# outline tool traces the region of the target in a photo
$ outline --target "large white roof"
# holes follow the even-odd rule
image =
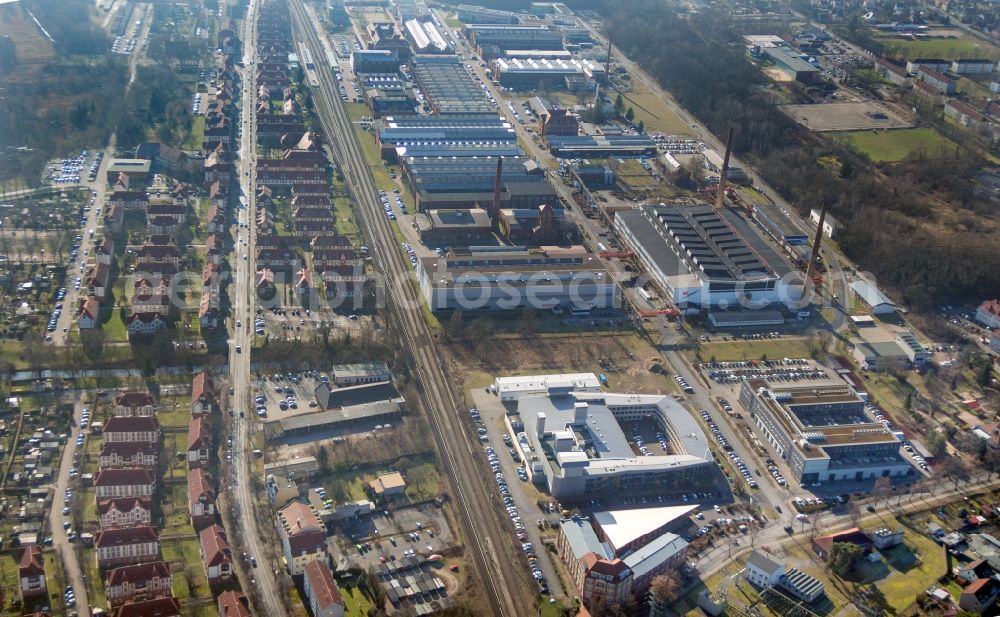
[[[610,543],[617,549],[681,517],[688,515],[698,507],[694,505],[673,506],[605,511],[593,513],[592,517],[600,526]]]
[[[553,388],[563,388],[572,387],[579,390],[600,389],[600,383],[594,373],[575,373],[571,374],[559,374],[504,377],[496,377],[495,384],[498,391],[536,392],[544,392]]]

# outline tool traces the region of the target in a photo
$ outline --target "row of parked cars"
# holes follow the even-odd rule
[[[407,252],[411,265],[416,268],[418,260],[416,254],[411,245],[405,242],[401,243],[403,250]]]
[[[676,381],[685,393],[692,394],[694,393],[694,389],[684,377],[678,374],[674,377]]]
[[[751,489],[757,489],[760,485],[753,476],[750,470],[739,455],[732,451],[732,447],[722,434],[710,413],[706,410],[701,410],[700,413],[703,418],[722,448],[726,450],[732,462]]]
[[[48,322],[47,331],[51,333],[56,330],[58,320],[61,315],[63,307],[62,301],[65,297],[66,293],[66,288],[60,288],[56,294],[56,301]]]

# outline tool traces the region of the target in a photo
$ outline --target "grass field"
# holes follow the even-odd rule
[[[700,356],[706,361],[713,357],[718,361],[737,361],[755,359],[760,359],[764,356],[771,359],[788,357],[793,358],[811,357],[808,342],[801,338],[787,338],[771,339],[760,341],[737,341],[723,342],[716,337],[710,342],[702,343],[700,347]]]
[[[370,608],[373,607],[372,601],[362,593],[360,589],[356,587],[341,587],[340,592],[345,604],[345,617],[366,617]]]
[[[691,128],[662,101],[651,92],[641,92],[635,93],[622,93],[626,110],[630,105],[635,111],[635,123],[642,121],[647,132],[659,132],[670,135],[691,135]]]
[[[53,58],[55,54],[53,46],[42,34],[36,25],[22,13],[20,4],[12,3],[7,6],[0,5],[0,36],[9,36],[16,47],[18,63],[27,63],[42,62]]]
[[[898,57],[907,59],[924,58],[942,58],[948,60],[985,57],[995,60],[1000,59],[1000,48],[985,42],[972,38],[961,37],[957,39],[934,39],[913,41],[890,39],[881,39],[881,42],[891,49],[893,54]]]
[[[860,131],[839,133],[838,138],[857,151],[877,162],[898,162],[915,152],[924,151],[927,155],[936,156],[943,154],[955,145],[931,128],[915,128],[880,132]]]

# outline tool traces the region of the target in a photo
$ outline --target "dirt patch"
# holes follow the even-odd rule
[[[808,129],[819,132],[877,129],[908,128],[912,125],[885,107],[871,102],[843,102],[806,105],[784,105],[779,108]]]

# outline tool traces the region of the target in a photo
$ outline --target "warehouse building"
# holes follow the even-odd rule
[[[351,62],[352,70],[355,74],[370,73],[394,73],[399,71],[400,63],[399,59],[395,52],[390,50],[368,50],[354,51],[351,56]]]
[[[442,157],[406,157],[401,160],[401,167],[405,184],[413,192],[424,190],[435,193],[449,192],[492,191],[496,182],[497,158],[465,157],[454,158]],[[522,156],[503,158],[500,180],[502,186],[512,183],[548,182],[542,170],[533,160]]]
[[[419,149],[419,145],[428,146],[432,145],[441,146],[459,145],[466,144],[504,146],[516,145],[516,135],[513,128],[494,114],[486,118],[473,117],[467,121],[461,116],[414,116],[410,118],[393,116],[385,119],[384,124],[376,133],[376,140],[383,158],[394,158],[397,154],[397,148],[405,148],[409,154],[414,155],[409,149],[411,145]]]
[[[450,46],[435,25],[435,24],[429,21],[421,21],[414,18],[405,21],[404,26],[406,30],[406,34],[416,53],[447,53],[451,51]]]
[[[517,436],[514,446],[520,450],[528,472],[534,482],[545,486],[552,497],[564,503],[589,499],[599,499],[615,502],[627,496],[673,495],[676,500],[686,490],[718,490],[725,482],[711,454],[708,441],[693,417],[670,396],[568,391],[560,387],[540,394],[522,394],[513,403],[524,427],[524,433]],[[639,426],[664,435],[669,448],[645,456],[633,447],[623,428],[627,426],[630,433]]]
[[[788,305],[797,301],[801,290],[787,280],[791,266],[764,241],[739,213],[730,209],[717,210],[707,205],[689,206],[652,206],[616,213],[615,228],[626,243],[635,253],[656,284],[665,291],[673,304],[683,309],[726,310],[742,306],[755,308],[783,304]]]
[[[430,109],[438,114],[496,114],[494,107],[488,101],[478,83],[471,75],[457,55],[414,55],[413,60],[413,77],[425,96]]]
[[[513,25],[467,24],[464,29],[467,38],[483,55],[483,50],[495,50],[496,54],[501,55],[512,49],[517,50],[564,50],[563,34],[544,25]]]
[[[471,247],[466,251],[457,251],[445,257],[420,258],[416,266],[421,291],[431,311],[460,310],[507,310],[528,308],[562,310],[585,314],[592,310],[610,309],[620,306],[620,292],[618,286],[597,257],[579,246],[530,249],[519,247]]]
[[[777,455],[786,460],[798,482],[805,484],[818,482],[859,481],[883,477],[898,477],[912,473],[912,467],[900,454],[901,443],[888,427],[867,414],[864,403],[855,391],[845,385],[809,386],[790,386],[786,384],[772,384],[762,378],[742,381],[739,400],[748,411],[767,442]]]
[[[879,289],[875,283],[863,278],[851,282],[849,286],[852,291],[861,302],[868,307],[871,314],[878,315],[893,314],[896,310],[896,305]]]
[[[548,182],[534,181],[525,182],[506,182],[501,185],[499,205],[501,209],[531,209],[547,204],[559,203],[559,197]],[[444,209],[466,209],[480,207],[487,208],[492,207],[495,195],[491,187],[488,191],[476,191],[454,192],[418,190],[415,195],[418,210],[422,212]]]
[[[903,348],[895,342],[889,341],[857,342],[853,347],[852,354],[861,369],[876,372],[883,372],[893,369],[903,369],[909,365],[909,359]]]
[[[501,24],[505,25],[518,24],[520,20],[514,12],[486,8],[476,5],[460,4],[457,8],[457,17],[461,22],[469,24]]]
[[[804,82],[813,82],[821,71],[808,62],[804,60],[791,50],[783,47],[768,47],[761,50],[764,58],[788,76],[795,81]]]
[[[503,377],[496,377],[492,389],[501,401],[514,401],[523,396],[567,394],[571,392],[601,392],[601,386],[598,377],[592,373],[575,373],[571,374],[557,374]]]
[[[398,421],[405,400],[390,381],[337,388],[325,383],[316,388],[315,394],[319,407],[324,411],[293,414],[281,419],[266,421],[264,425],[265,438],[270,441],[279,440],[294,436],[314,435],[313,440],[329,437],[331,432],[346,433],[368,430],[374,425]]]
[[[400,80],[397,74],[384,73],[366,74],[359,77],[359,82],[363,89],[365,101],[373,112],[373,116],[379,118],[400,114],[413,114],[417,104],[416,99],[411,89]]]

